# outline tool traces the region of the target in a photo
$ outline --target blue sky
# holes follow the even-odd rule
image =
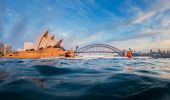
[[[112,45],[118,48],[123,49],[131,48],[137,50],[148,50],[152,48],[155,49],[159,48],[168,49],[170,48],[170,0],[0,0],[0,41],[3,41],[8,44],[12,45],[15,49],[19,48],[23,48],[24,41],[29,41],[33,42],[40,34],[48,29],[53,34],[59,39],[64,38],[64,48],[75,48],[76,45],[82,46],[95,43],[103,43]]]

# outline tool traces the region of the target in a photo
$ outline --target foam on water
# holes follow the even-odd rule
[[[170,59],[155,59],[141,58],[129,59],[119,58],[103,59],[99,59],[38,59],[0,59],[0,100],[10,100],[15,98],[15,100],[68,100],[87,100],[91,99],[98,100],[170,100]]]

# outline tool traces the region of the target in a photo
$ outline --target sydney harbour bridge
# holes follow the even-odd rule
[[[113,46],[105,44],[91,44],[93,45],[88,45],[80,48],[76,48],[75,54],[76,53],[78,55],[85,53],[92,54],[117,54],[119,56],[123,56],[124,54],[124,52],[117,48]]]

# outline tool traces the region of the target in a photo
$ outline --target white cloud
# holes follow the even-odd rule
[[[52,11],[53,9],[53,8],[49,6],[48,5],[47,10]]]
[[[167,30],[148,30],[142,33],[138,33],[142,35],[140,36],[136,36],[136,38],[130,38],[125,40],[112,42],[108,43],[114,45],[112,46],[117,46],[117,48],[124,49],[132,48],[132,49],[136,50],[140,50],[140,51],[144,50],[155,49],[162,48],[166,49],[170,49],[170,37],[169,32],[170,34],[170,29],[165,29]]]
[[[151,9],[145,12],[143,12],[139,11],[137,16],[135,17],[134,18],[134,19],[129,23],[134,24],[140,23],[149,19],[155,15],[159,13],[160,14],[169,9],[170,9],[170,4],[169,0],[159,0],[154,3],[153,4],[151,8],[149,8]]]
[[[110,44],[114,46],[115,46],[120,49],[122,50],[123,49],[133,48],[131,49],[141,51],[152,49],[156,49],[161,48],[166,49],[170,49],[170,37],[169,39],[165,39],[161,40],[162,39],[153,42],[149,41],[151,40],[147,38],[143,38],[139,39],[135,39],[123,41],[112,43]]]
[[[142,13],[136,17],[135,17],[131,23],[134,24],[140,23],[146,20],[156,14],[156,12],[149,12],[145,13]]]
[[[89,36],[85,36],[82,34],[75,36],[76,35],[71,35],[68,37],[64,38],[64,42],[65,40],[64,45],[66,48],[72,48],[78,45],[79,46],[83,46],[93,43],[97,41],[103,41],[101,39],[103,35],[103,33],[99,32],[100,33],[96,33]]]

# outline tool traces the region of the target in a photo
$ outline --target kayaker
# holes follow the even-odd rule
[[[132,58],[132,51],[129,47],[129,51],[127,51],[127,53],[126,57],[131,58]]]
[[[74,57],[74,53],[73,49],[69,49],[71,50],[67,50],[65,53],[65,57]]]

